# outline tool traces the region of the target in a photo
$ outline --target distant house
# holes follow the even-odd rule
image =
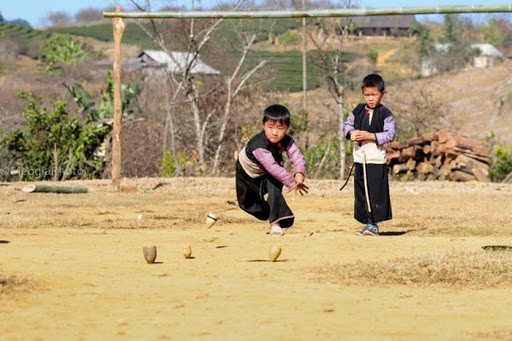
[[[473,58],[473,66],[482,68],[491,66],[495,65],[496,61],[504,59],[504,54],[491,44],[485,43],[479,44],[472,44],[470,48],[478,50],[481,52]]]
[[[479,68],[483,68],[495,65],[497,61],[503,60],[505,58],[504,54],[497,49],[492,44],[484,43],[476,43],[469,46],[474,50],[478,50],[479,51],[473,58],[471,62],[471,66]],[[437,68],[432,58],[427,56],[422,58],[421,73],[424,76],[429,76],[438,72]],[[446,53],[449,51],[451,44],[434,44],[434,49],[438,52],[442,53]]]
[[[142,50],[137,56],[136,60],[130,60],[127,64],[128,67],[132,67],[143,68],[147,70],[152,70],[152,73],[165,73],[167,74],[180,72],[180,67],[186,66],[193,56],[185,52],[172,52],[172,57],[163,51],[151,50]],[[200,59],[196,59],[191,69],[191,73],[198,74],[216,75],[220,74],[220,71],[202,62]]]
[[[183,66],[187,65],[187,56],[189,61],[193,57],[184,52],[172,52],[172,57],[163,51],[149,50],[143,50],[135,58],[129,59],[123,59],[122,64],[123,70],[130,71],[143,71],[154,76],[164,76],[173,73],[180,72],[180,65]],[[197,57],[191,69],[191,73],[196,74],[219,75],[220,71],[204,63],[199,59]],[[101,60],[93,62],[96,68],[113,68],[113,60]]]
[[[382,16],[374,16],[354,17],[353,22],[355,26],[351,33],[360,36],[406,36],[410,35],[412,23],[416,22],[413,15],[387,15]]]

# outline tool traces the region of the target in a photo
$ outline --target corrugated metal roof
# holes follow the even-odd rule
[[[192,55],[185,52],[172,52],[172,59],[165,51],[151,50],[143,50],[138,56],[138,58],[142,57],[144,54],[153,60],[158,63],[167,65],[167,71],[175,73],[181,71],[179,66],[184,67],[192,59]],[[213,68],[205,64],[200,60],[196,59],[191,69],[191,73],[214,74],[220,74],[220,71]]]
[[[472,43],[471,48],[480,50],[482,56],[487,56],[500,57],[500,58],[504,57],[503,53],[501,52],[495,47],[491,44],[487,43],[480,43],[478,44],[473,44]]]

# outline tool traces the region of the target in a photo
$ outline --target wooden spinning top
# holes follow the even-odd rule
[[[281,254],[282,248],[278,246],[274,245],[273,244],[270,248],[269,253],[269,258],[270,262],[275,262],[280,255]]]
[[[191,244],[184,244],[183,247],[183,254],[186,259],[189,259],[191,256],[192,255]]]
[[[143,254],[145,259],[148,264],[150,264],[154,263],[155,260],[157,255],[157,249],[155,245],[150,245],[152,246],[144,246],[143,249]]]
[[[211,213],[210,212],[207,216],[206,220],[206,224],[208,229],[212,227],[215,224],[218,219],[215,214]]]

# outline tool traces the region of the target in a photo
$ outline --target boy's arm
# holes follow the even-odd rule
[[[253,151],[254,156],[257,160],[264,168],[270,175],[285,185],[288,189],[292,189],[295,185],[294,177],[282,166],[277,163],[272,154],[269,150],[262,148],[259,148]]]
[[[303,175],[304,176],[306,172],[306,162],[304,157],[302,153],[297,145],[292,138],[286,149],[287,155],[293,167],[294,172],[294,176],[299,173]]]
[[[375,133],[375,136],[377,145],[382,145],[386,143],[392,142],[394,140],[396,133],[396,123],[394,118],[393,115],[390,115],[384,119],[384,123],[383,132],[379,132]]]
[[[354,123],[355,117],[353,113],[354,112],[352,112],[344,123],[343,126],[344,134],[347,140],[351,138],[350,133],[351,131],[355,130]]]

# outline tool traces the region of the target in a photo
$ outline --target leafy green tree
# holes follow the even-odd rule
[[[78,109],[78,113],[85,115],[89,121],[102,121],[113,118],[113,104],[114,100],[113,81],[113,77],[111,71],[108,71],[107,76],[107,85],[105,90],[103,91],[98,109],[95,108],[95,103],[91,94],[84,89],[80,84],[75,82],[73,85],[63,84],[66,89],[70,92],[77,104]],[[129,118],[133,117],[136,105],[137,99],[141,92],[141,86],[146,76],[142,75],[132,84],[122,84],[121,88],[122,106],[122,113]]]
[[[83,43],[69,35],[56,34],[41,43],[40,48],[40,59],[47,67],[49,71],[53,71],[58,63],[62,63],[71,64],[81,60],[85,57],[85,52],[83,47]]]
[[[492,44],[497,47],[502,47],[504,42],[504,37],[500,28],[500,22],[496,19],[490,19],[487,24],[481,27],[481,31],[485,42]]]
[[[429,55],[432,51],[432,46],[433,42],[430,35],[430,31],[427,26],[419,22],[415,22],[411,24],[411,30],[412,34],[418,37],[419,45],[419,51],[420,57],[424,57]]]
[[[441,44],[442,43],[449,43],[453,44],[458,42],[458,34],[457,28],[458,30],[459,17],[456,15],[449,14],[444,16],[444,22],[442,28],[442,35],[440,39]]]
[[[32,94],[22,91],[18,93],[18,97],[26,103],[22,114],[26,121],[24,126],[11,132],[5,137],[4,144],[11,156],[15,161],[16,169],[20,180],[65,180],[70,179],[93,178],[97,176],[104,166],[104,158],[95,154],[112,128],[108,125],[101,124],[85,119],[81,119],[78,114],[71,115],[67,110],[67,102],[53,97],[51,110],[44,107],[42,98],[36,98]]]

